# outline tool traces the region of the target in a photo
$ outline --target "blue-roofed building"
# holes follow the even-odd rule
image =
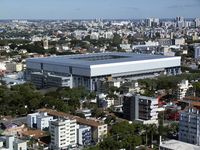
[[[181,57],[171,57],[159,55],[152,55],[129,53],[120,53],[114,52],[112,53],[101,53],[83,54],[63,56],[58,56],[39,58],[29,58],[26,62],[27,66],[26,75],[26,79],[33,82],[37,87],[42,88],[48,86],[52,87],[53,86],[61,87],[66,86],[71,87],[85,86],[88,90],[95,91],[97,88],[99,80],[109,78],[113,79],[130,77],[133,78],[141,78],[151,76],[156,76],[160,74],[166,74],[175,75],[181,73],[180,67],[181,61]]]

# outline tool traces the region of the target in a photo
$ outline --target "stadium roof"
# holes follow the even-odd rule
[[[170,140],[168,141],[163,141],[160,146],[166,148],[166,149],[175,150],[199,150],[200,148],[200,146],[198,146],[191,144],[183,142],[176,140]]]
[[[62,65],[69,64],[74,65],[87,66],[103,64],[118,63],[122,62],[137,61],[148,60],[159,59],[168,58],[172,58],[174,57],[159,55],[140,54],[132,53],[125,53],[113,52],[111,53],[101,53],[83,54],[69,55],[59,56],[55,56],[39,58],[29,58],[28,61],[38,62],[60,64],[64,64]]]

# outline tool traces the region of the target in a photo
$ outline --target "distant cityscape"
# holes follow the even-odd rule
[[[181,150],[200,149],[200,69],[200,18],[186,18],[179,16],[175,18],[160,19],[155,17],[144,19],[94,19],[72,20],[48,20],[16,19],[0,20],[0,149],[11,150],[38,150],[42,149],[59,150],[156,150]]]

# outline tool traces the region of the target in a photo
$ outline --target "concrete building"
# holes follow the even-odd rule
[[[27,150],[27,143],[28,142],[24,141],[17,139],[13,136],[6,136],[5,140],[0,140],[0,150]],[[3,144],[4,143],[6,144]]]
[[[123,110],[124,118],[132,121],[136,121],[145,124],[158,124],[158,112],[157,114],[158,108],[158,99],[156,98],[143,96],[137,95],[133,95],[129,93],[124,96],[123,105]]]
[[[26,123],[27,121],[27,126],[31,128],[36,128],[37,127],[36,120],[36,116],[40,113],[31,113],[33,114],[29,114],[27,115],[27,119]]]
[[[91,127],[89,126],[82,125],[78,125],[77,132],[77,144],[79,145],[86,146],[91,144],[92,140],[92,136]]]
[[[72,77],[70,76],[66,76],[68,77],[57,75],[53,75],[49,73],[48,72],[45,76],[43,73],[39,72],[33,72],[31,75],[31,80],[34,85],[38,88],[49,87],[68,87],[72,88]]]
[[[162,141],[159,147],[159,150],[199,150],[200,148],[200,147],[192,144],[190,144],[176,140],[170,140],[166,141]]]
[[[161,74],[175,75],[181,73],[180,66],[180,57],[171,57],[156,55],[151,55],[128,53],[98,53],[94,54],[87,54],[77,55],[61,56],[41,58],[31,58],[26,60],[27,66],[26,75],[26,79],[36,84],[40,87],[44,87],[49,86],[48,81],[48,77],[54,76],[65,77],[67,81],[69,87],[73,87],[84,86],[89,90],[93,91],[97,90],[97,82],[101,79],[110,78],[112,79],[129,77],[134,78],[142,78],[156,75]],[[61,86],[63,81],[65,83],[65,79],[59,81]],[[39,73],[39,77],[34,75]],[[55,81],[51,86],[56,84],[57,84]],[[40,77],[43,76],[43,78]]]
[[[77,126],[76,124],[76,120],[65,119],[61,118],[63,119],[53,120],[55,121],[50,121],[50,125],[49,130],[51,137],[51,141],[50,148],[53,150],[58,150],[67,149],[73,147],[75,147],[77,143],[77,134],[76,130]]]
[[[32,128],[36,128],[41,130],[49,128],[49,122],[53,120],[53,117],[52,116],[48,116],[46,112],[41,112],[43,113],[38,113],[28,114],[27,117],[27,123],[28,127]]]
[[[42,114],[38,115],[37,114],[36,119],[37,129],[43,130],[49,128],[49,122],[53,120],[53,117],[52,116],[48,116],[47,113]]]
[[[9,72],[18,72],[22,71],[23,67],[24,66],[20,63],[12,62],[8,62],[10,63],[6,63],[6,70]]]
[[[13,142],[13,146],[14,150],[27,150],[27,142],[20,140],[16,140]]]
[[[197,145],[199,146],[200,144],[200,110],[196,108],[192,107],[186,107],[185,110],[180,113],[179,126],[179,140],[185,142]]]

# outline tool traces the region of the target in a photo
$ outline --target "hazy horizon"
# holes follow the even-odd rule
[[[56,19],[67,20],[79,20],[100,18],[105,19],[142,19],[150,17],[165,18],[173,18],[177,16],[182,16],[186,18],[193,18],[200,17],[200,0],[150,0],[152,1],[146,0],[87,0],[1,0],[0,11],[0,20],[15,19],[39,19],[52,20]]]

